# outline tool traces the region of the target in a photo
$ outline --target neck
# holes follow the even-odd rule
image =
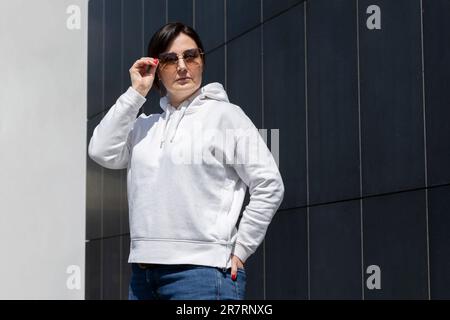
[[[174,96],[169,93],[168,96],[170,103],[172,106],[178,109],[179,106],[182,102],[198,93],[200,88],[197,88],[195,91],[187,95],[181,96]]]

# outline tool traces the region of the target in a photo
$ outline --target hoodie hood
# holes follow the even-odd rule
[[[160,99],[160,106],[164,112],[163,117],[162,115],[164,125],[160,143],[160,148],[162,148],[163,143],[170,138],[170,143],[172,143],[179,125],[185,114],[196,112],[202,104],[209,100],[213,100],[229,102],[226,92],[221,84],[217,82],[213,82],[201,87],[188,98],[180,104],[178,108],[173,107],[170,103],[167,95],[166,95]],[[169,124],[170,120],[175,121],[175,126],[170,136],[169,132],[170,126]]]

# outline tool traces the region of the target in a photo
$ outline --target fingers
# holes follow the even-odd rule
[[[232,264],[231,271],[231,277],[233,281],[236,281],[238,273],[237,272],[238,267],[243,265],[241,261],[238,257],[233,254],[231,256],[231,266]]]
[[[157,58],[143,57],[135,61],[135,62],[129,70],[130,72],[134,72],[138,71],[138,72],[143,69],[147,71],[148,73],[149,68],[157,66],[159,62]]]
[[[158,59],[154,58],[153,57],[153,61],[148,62],[148,66],[146,68],[146,72],[149,73],[154,73],[156,70],[156,68],[159,63]]]
[[[235,260],[233,260],[232,264],[231,273],[231,277],[233,281],[236,281],[237,277],[237,264]]]
[[[143,57],[139,59],[134,63],[134,66],[139,66],[146,65],[150,64],[157,65],[158,60],[157,58]]]
[[[239,267],[243,269],[244,269],[244,263],[239,257],[234,255],[235,254],[231,254],[231,279],[234,281],[236,281],[238,274],[238,269]]]
[[[146,96],[153,84],[158,63],[158,59],[154,58],[146,57],[142,57],[134,62],[129,70],[132,86],[134,88],[138,91],[141,95]]]

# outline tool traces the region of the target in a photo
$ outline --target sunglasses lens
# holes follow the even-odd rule
[[[199,57],[199,51],[196,49],[189,49],[191,50],[186,50],[183,55],[185,60],[193,60]]]
[[[160,63],[165,64],[176,64],[178,60],[178,57],[173,53],[164,53],[159,56]]]
[[[199,63],[198,58],[200,57],[201,53],[201,52],[199,48],[195,48],[193,49],[189,49],[183,52],[183,59],[186,64],[191,65],[195,65]],[[159,55],[159,59],[161,64],[164,66],[176,66],[178,63],[178,58],[177,54],[172,52],[167,52],[169,53],[163,53]]]

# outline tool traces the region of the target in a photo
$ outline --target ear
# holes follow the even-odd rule
[[[159,70],[159,69],[157,69],[156,73],[160,87],[162,84],[161,76]]]

